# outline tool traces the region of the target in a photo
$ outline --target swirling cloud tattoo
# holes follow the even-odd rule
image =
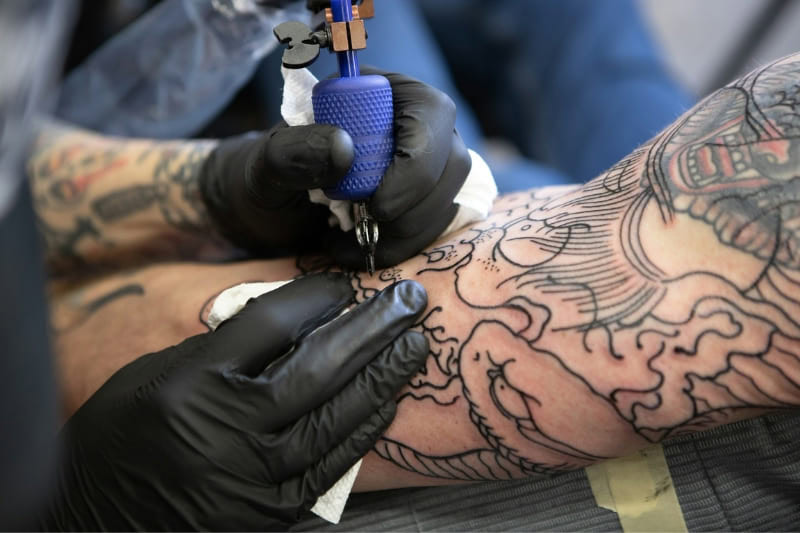
[[[556,194],[520,193],[499,203],[488,221],[425,253],[414,277],[428,286],[444,287],[448,297],[430,309],[418,326],[431,340],[431,358],[400,399],[400,407],[423,402],[468,419],[485,446],[457,453],[433,453],[389,434],[376,447],[377,454],[401,468],[430,477],[471,480],[554,473],[620,454],[619,441],[638,446],[723,423],[745,413],[796,407],[800,396],[800,94],[800,61],[787,59],[765,67],[709,96],[668,130],[598,178],[580,188]],[[662,231],[669,231],[679,218],[711,230],[717,245],[745,255],[758,264],[757,274],[744,281],[713,261],[698,265],[688,259],[668,268],[649,252],[659,246],[643,237],[648,212],[656,212]],[[587,438],[586,429],[573,423],[576,410],[603,429]],[[370,277],[354,276],[362,298],[370,296],[378,286]],[[397,268],[387,275],[394,281],[404,276]]]

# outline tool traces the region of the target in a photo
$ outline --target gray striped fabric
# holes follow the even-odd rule
[[[664,449],[687,525],[691,531],[800,531],[800,415],[774,415],[732,424],[694,435],[682,437],[665,444]],[[353,495],[339,525],[334,526],[316,518],[310,518],[293,527],[292,531],[515,531],[621,531],[620,525],[615,513],[597,507],[584,472],[578,471],[549,479],[488,483],[448,487],[397,490]]]

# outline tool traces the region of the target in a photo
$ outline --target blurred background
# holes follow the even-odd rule
[[[636,0],[664,53],[665,58],[673,73],[690,91],[700,96],[758,65],[800,49],[800,0]],[[79,20],[67,62],[67,70],[75,66],[100,44],[158,2],[158,0],[82,0]]]
[[[675,76],[689,89],[697,95],[701,96],[757,66],[800,49],[800,0],[638,0],[641,10],[665,53],[665,58]]]
[[[418,77],[450,93],[467,112],[461,112],[456,126],[467,144],[487,156],[501,190],[513,190],[512,183],[530,183],[532,175],[538,185],[584,182],[605,169],[674,120],[697,99],[758,66],[800,49],[800,0],[628,0],[638,7],[672,77],[694,97],[689,97],[665,75],[629,2],[595,0],[555,3],[520,0],[499,3],[482,19],[473,15],[491,4],[490,0],[419,0],[416,8],[406,9],[405,0],[379,0],[393,22],[382,28],[361,60]],[[117,50],[93,56],[92,67],[80,66],[91,53],[155,5],[160,0],[81,0],[79,14],[63,72],[70,75],[63,86],[57,115],[67,121],[110,134],[165,138],[193,136],[223,138],[251,130],[263,130],[278,122],[283,83],[278,76],[280,54],[250,58],[241,19],[226,20],[222,13],[242,0],[174,1],[160,6],[138,26],[138,37],[115,40]],[[270,23],[257,23],[251,44],[258,50],[271,38]],[[319,61],[311,68],[319,78],[335,69],[327,53],[328,62]],[[397,38],[408,40],[410,53],[396,47]],[[539,41],[520,37],[535,31]],[[428,54],[427,61],[417,61],[415,54]],[[170,54],[164,54],[164,40],[169,40]],[[305,14],[301,1],[292,7]],[[169,20],[183,20],[184,24],[170,25]],[[215,55],[222,68],[212,67]],[[258,0],[268,6],[281,2]],[[94,105],[86,106],[88,93]]]

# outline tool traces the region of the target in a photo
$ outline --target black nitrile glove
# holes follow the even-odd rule
[[[395,394],[421,366],[428,352],[427,340],[420,333],[406,331],[424,310],[427,301],[424,289],[414,282],[400,282],[318,330],[352,301],[352,287],[343,275],[321,275],[306,277],[249,302],[242,311],[212,332],[190,338],[178,345],[137,359],[114,374],[67,423],[63,431],[67,449],[60,472],[55,498],[41,525],[52,530],[262,530],[295,520],[369,450],[395,417]]]
[[[344,176],[352,165],[354,153],[352,139],[344,130],[328,125],[289,126],[283,121],[265,133],[250,133],[222,141],[210,154],[200,171],[199,186],[205,204],[218,229],[231,243],[256,253],[281,254],[320,249],[320,239],[329,230],[328,219],[330,213],[327,207],[310,203],[307,190],[335,186]]]
[[[364,260],[353,232],[346,233],[328,226],[329,211],[324,207],[310,203],[306,190],[336,186],[352,165],[354,149],[349,134],[329,125],[288,126],[283,122],[265,134],[251,134],[223,141],[210,155],[200,172],[200,190],[211,215],[224,235],[235,244],[257,252],[326,250],[344,266],[362,268]],[[383,74],[392,84],[395,119],[395,154],[380,186],[368,203],[370,212],[378,222],[380,235],[375,256],[377,267],[394,265],[413,255],[435,240],[455,216],[457,209],[452,200],[461,188],[471,167],[468,151],[454,128],[456,109],[451,99],[439,90],[408,77],[364,68],[362,73]]]

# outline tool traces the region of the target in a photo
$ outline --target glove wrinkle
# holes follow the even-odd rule
[[[393,399],[382,406],[361,425],[358,429],[353,432],[345,442],[336,446],[317,463],[304,477],[302,483],[299,487],[300,491],[299,497],[304,501],[306,506],[312,506],[316,499],[315,494],[325,492],[349,470],[350,466],[369,452],[377,440],[388,428],[395,416],[397,407]]]
[[[298,343],[293,357],[289,357],[264,371],[269,381],[283,384],[282,388],[274,388],[277,404],[293,405],[274,417],[275,424],[285,424],[297,417],[298,413],[311,411],[322,403],[321,399],[334,397],[364,367],[385,347],[414,324],[427,305],[427,296],[420,284],[405,281],[395,284],[384,290],[381,298],[371,299],[308,336]],[[300,390],[314,391],[314,393],[298,394]]]
[[[283,473],[287,478],[297,474],[303,461],[297,454],[307,455],[314,463],[330,450],[328,443],[341,441],[382,405],[391,400],[398,389],[407,383],[420,368],[420,362],[430,350],[427,340],[420,332],[406,332],[376,357],[374,363],[366,367],[332,400],[316,409],[308,418],[297,421],[286,431],[296,443],[312,442],[311,437],[317,435],[316,439],[311,446],[301,452],[289,454],[285,459]],[[341,405],[353,406],[346,414],[336,417],[336,413],[342,411]]]
[[[354,292],[347,276],[339,273],[327,273],[303,278],[269,293],[250,300],[241,311],[218,326],[214,342],[220,346],[216,353],[231,353],[250,354],[249,358],[227,358],[229,362],[236,362],[235,370],[249,376],[254,376],[286,353],[299,339],[337,315],[347,306],[353,302]],[[241,336],[242,330],[253,331],[248,336]],[[254,343],[252,339],[264,339]],[[237,324],[237,328],[231,328],[232,324]]]

